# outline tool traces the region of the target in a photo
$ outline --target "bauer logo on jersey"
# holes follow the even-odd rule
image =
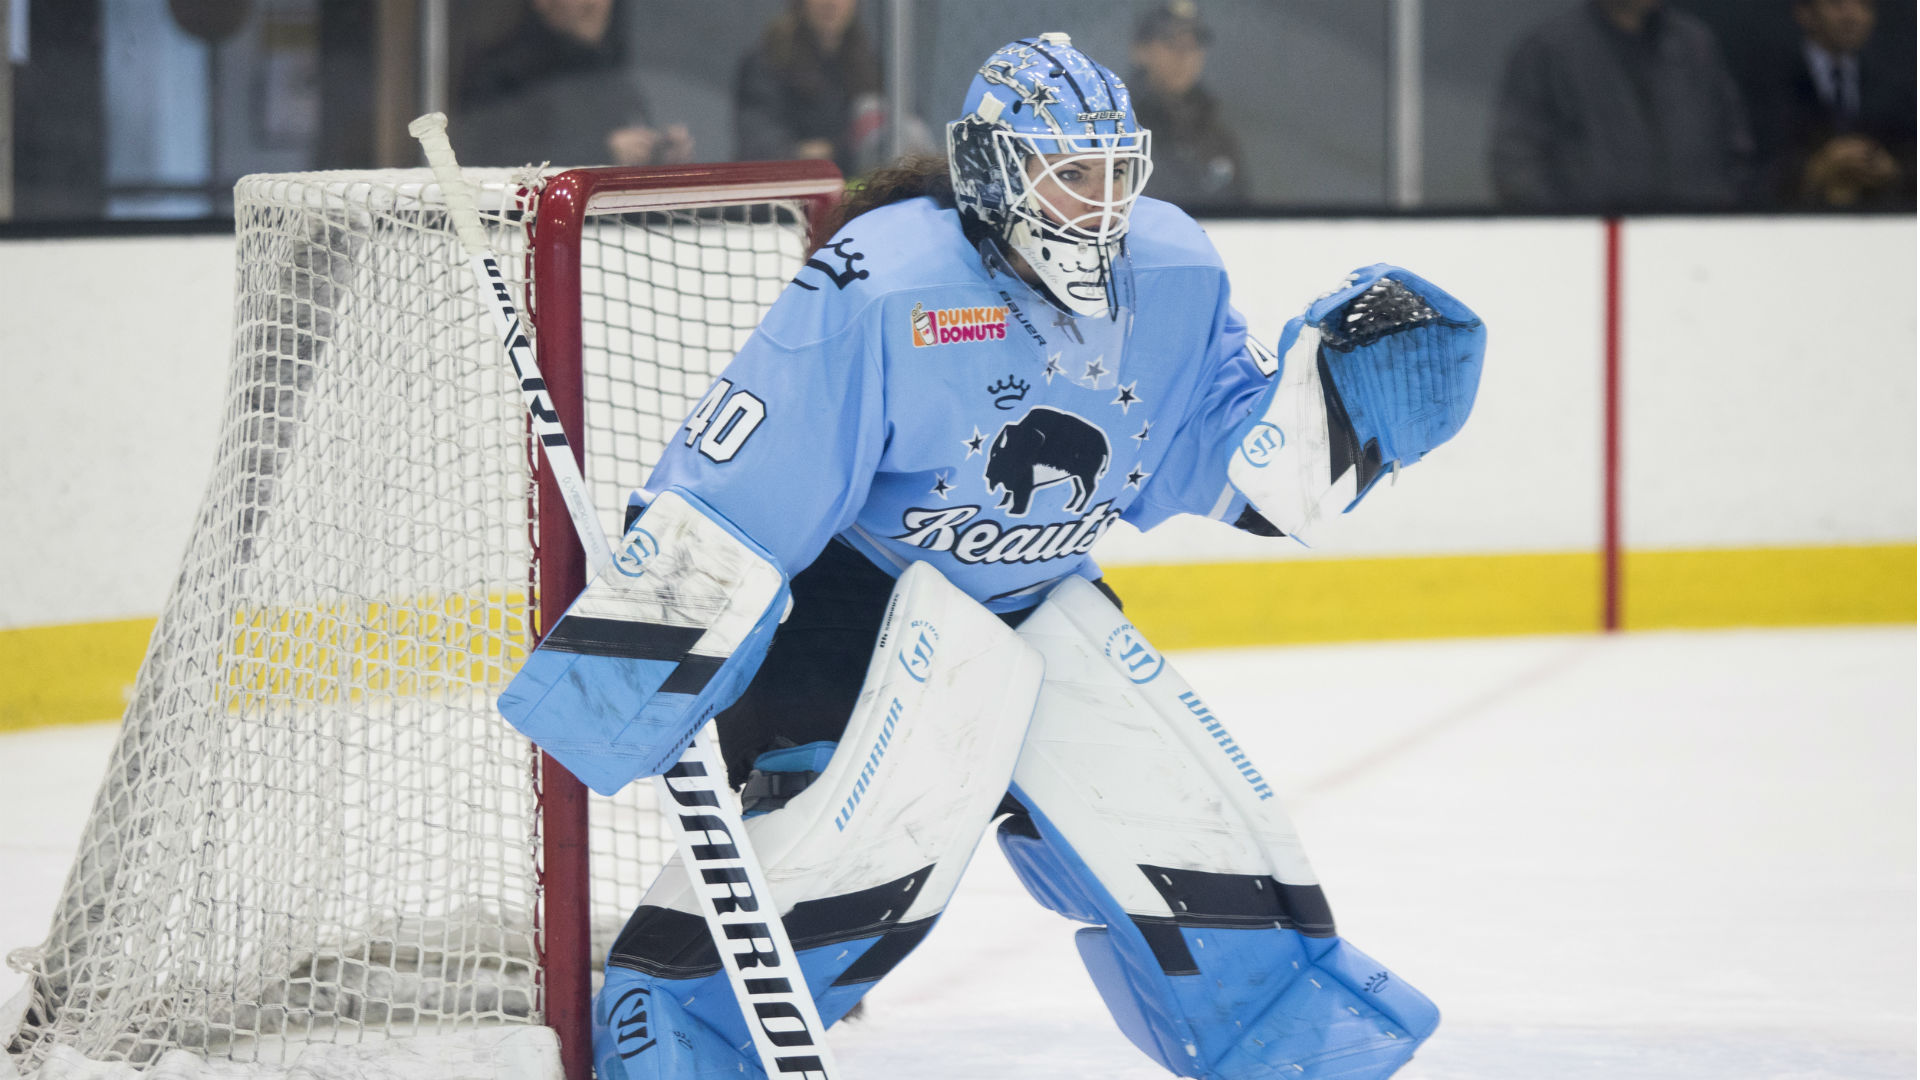
[[[906,672],[917,682],[925,683],[930,675],[935,652],[939,641],[939,634],[932,624],[925,620],[914,620],[907,628],[907,639],[900,650],[899,659]]]
[[[1004,306],[981,306],[928,310],[917,302],[910,313],[914,347],[924,347],[960,343],[1005,340],[1008,309]]]
[[[644,529],[636,529],[629,533],[614,559],[615,568],[625,576],[638,578],[645,574],[647,560],[659,552],[660,546],[657,540]]]
[[[1282,429],[1265,421],[1255,424],[1242,440],[1240,452],[1249,465],[1255,468],[1264,468],[1271,464],[1278,451],[1284,447],[1286,439]]]
[[[1165,660],[1130,623],[1123,624],[1108,635],[1106,642],[1106,653],[1122,670],[1129,680],[1136,684],[1145,684],[1156,678],[1164,668]]]

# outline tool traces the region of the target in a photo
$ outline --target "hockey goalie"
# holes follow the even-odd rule
[[[1212,709],[1126,616],[1088,552],[1117,520],[1147,529],[1178,514],[1202,515],[1261,535],[1308,535],[1322,514],[1355,509],[1383,475],[1413,463],[1461,429],[1477,389],[1486,333],[1475,313],[1427,280],[1387,264],[1363,268],[1292,320],[1273,351],[1250,340],[1215,249],[1190,217],[1149,196],[1152,152],[1121,81],[1058,34],[1039,34],[995,51],[969,85],[944,158],[910,159],[873,177],[689,417],[633,505],[615,566],[595,578],[500,699],[508,719],[601,793],[670,768],[695,728],[714,716],[726,768],[821,1018],[834,1023],[933,930],[983,829],[997,820],[1000,845],[1036,901],[1080,923],[1078,950],[1121,1032],[1171,1074],[1220,1080],[1383,1078],[1404,1064],[1439,1022],[1433,1003],[1342,937],[1277,793]],[[613,945],[595,1016],[595,1065],[608,1080],[764,1076],[685,868],[666,868]]]

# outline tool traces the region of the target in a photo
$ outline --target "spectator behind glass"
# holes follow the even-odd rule
[[[636,165],[679,163],[692,159],[693,142],[684,125],[655,126],[632,72],[625,67],[623,34],[617,33],[616,0],[531,0],[530,8],[510,37],[467,64],[452,122],[454,142],[464,163],[509,166],[547,161],[566,166],[603,164]]]
[[[1767,198],[1777,206],[1911,208],[1914,197],[1914,85],[1888,48],[1875,47],[1876,0],[1792,0],[1791,11],[1802,36],[1794,55],[1779,58],[1770,80],[1754,87],[1756,136],[1761,149]]]
[[[1506,207],[1568,210],[1691,209],[1735,207],[1749,196],[1752,144],[1741,99],[1718,45],[1704,23],[1683,12],[1665,9],[1663,0],[1589,0],[1550,19],[1522,38],[1509,59],[1496,108],[1491,154],[1492,180],[1499,202]]]
[[[1245,202],[1245,181],[1239,142],[1223,119],[1217,97],[1199,84],[1212,36],[1191,0],[1174,0],[1151,9],[1136,26],[1128,85],[1140,124],[1151,132],[1153,167],[1146,193],[1184,207],[1239,204]]]
[[[793,0],[789,10],[768,24],[752,50],[740,62],[735,83],[735,157],[742,160],[830,159],[850,177],[872,162],[875,141],[886,119],[880,95],[882,80],[879,56],[858,20],[858,0]]]

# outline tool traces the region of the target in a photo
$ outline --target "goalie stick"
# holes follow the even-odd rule
[[[725,774],[703,723],[676,766],[656,778],[663,805],[679,808],[669,815],[680,852],[691,877],[697,868],[702,911],[767,1076],[827,1080],[836,1073],[816,1007],[763,872],[724,782]],[[447,117],[435,111],[411,121],[408,131],[419,141],[442,191],[449,215],[508,358],[516,372],[537,440],[561,491],[593,576],[611,567],[612,556],[567,437],[547,399],[545,385],[499,266],[492,252],[471,190],[461,173],[446,131]]]

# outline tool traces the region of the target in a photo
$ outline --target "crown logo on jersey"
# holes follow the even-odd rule
[[[854,281],[870,278],[870,271],[865,269],[855,270],[853,264],[866,258],[863,252],[846,250],[853,241],[850,236],[823,246],[805,264],[801,272],[811,269],[825,275],[838,290],[843,290]],[[810,291],[819,291],[819,287],[796,276],[792,283]],[[830,253],[842,261],[842,266],[837,270],[819,256]]]
[[[1006,380],[992,384],[987,388],[989,393],[995,395],[994,402],[996,408],[1002,410],[1012,410],[1013,404],[1022,401],[1031,387],[1030,383],[1020,380],[1011,374]]]

